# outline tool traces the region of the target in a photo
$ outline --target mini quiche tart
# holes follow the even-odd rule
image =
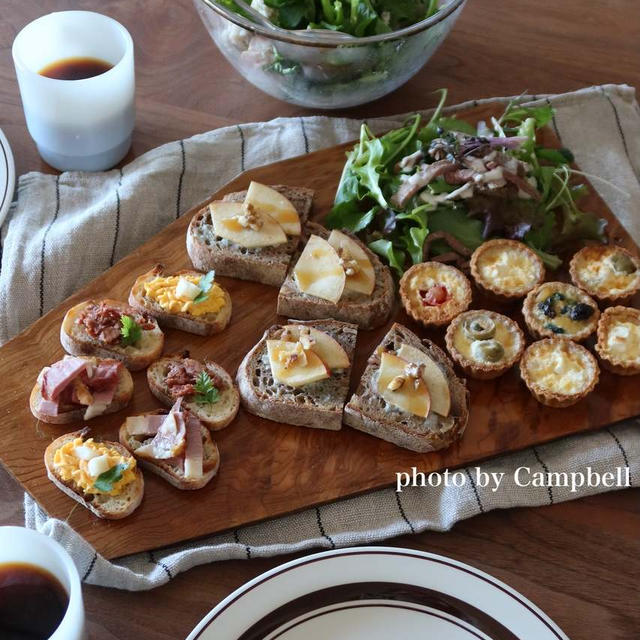
[[[585,247],[574,255],[570,263],[570,273],[573,283],[598,300],[609,303],[620,302],[629,298],[640,290],[640,259],[622,247],[598,245]]]
[[[584,347],[570,340],[559,338],[548,338],[533,343],[525,350],[520,363],[520,371],[522,379],[538,402],[551,407],[566,407],[576,403],[588,395],[595,387],[599,378],[599,368],[595,357]]]
[[[485,310],[472,310],[460,314],[452,321],[447,330],[445,338],[447,348],[451,356],[469,377],[480,379],[490,379],[502,375],[519,360],[524,350],[525,344],[524,334],[515,321],[501,314]]]
[[[426,262],[412,266],[401,278],[399,287],[402,303],[408,315],[425,326],[439,326],[447,324],[454,318],[469,307],[472,295],[469,281],[463,273],[454,267],[437,262]]]
[[[595,348],[605,368],[619,375],[631,375],[640,374],[640,310],[621,306],[607,308],[600,318],[597,330],[597,343]]]
[[[580,289],[570,284],[559,282],[547,282],[537,287],[528,294],[523,305],[523,315],[528,328],[532,335],[537,338],[546,337],[564,337],[579,342],[585,339],[595,331],[600,314],[596,303],[590,296]]]
[[[544,281],[545,273],[544,264],[537,254],[523,243],[512,240],[501,239],[487,241],[478,247],[473,254],[470,261],[471,273],[478,287],[502,299],[515,300],[523,297],[533,289]]]

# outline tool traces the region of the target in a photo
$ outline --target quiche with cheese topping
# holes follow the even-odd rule
[[[514,320],[501,314],[486,310],[472,310],[460,314],[452,321],[447,330],[445,338],[447,349],[452,358],[468,376],[478,379],[491,379],[502,375],[520,359],[525,346],[525,340],[523,332]]]
[[[604,311],[598,323],[597,334],[598,340],[595,348],[605,368],[619,375],[631,375],[640,374],[640,310],[628,307],[617,306],[608,308]]]
[[[538,402],[551,407],[566,407],[576,403],[588,395],[595,387],[599,379],[599,368],[595,357],[584,347],[570,340],[559,338],[548,338],[533,343],[525,350],[520,363],[520,371],[522,379]]]
[[[399,289],[403,306],[409,316],[426,326],[441,326],[447,324],[454,318],[468,308],[471,302],[472,295],[470,283],[466,276],[455,267],[434,261],[417,264],[408,269],[400,280]]]
[[[629,298],[640,290],[640,259],[622,247],[614,246],[598,245],[585,247],[574,255],[570,263],[570,273],[573,283],[598,300],[609,303],[621,302]]]
[[[544,264],[535,252],[521,242],[505,239],[488,240],[475,250],[470,261],[471,273],[478,287],[502,299],[515,300],[523,297],[534,288],[543,282],[545,275]]]
[[[537,287],[528,294],[523,305],[523,313],[526,324],[532,335],[537,338],[548,337],[562,337],[579,342],[585,339],[595,331],[600,314],[597,304],[588,294],[573,285],[561,282],[547,282]]]

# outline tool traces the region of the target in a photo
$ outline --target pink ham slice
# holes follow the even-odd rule
[[[57,416],[59,413],[59,405],[57,401],[50,400],[42,398],[38,407],[39,413],[49,416]]]
[[[41,388],[43,397],[47,400],[57,400],[60,394],[72,380],[86,370],[87,362],[83,359],[72,357],[65,357],[65,358],[51,365],[44,373]]]
[[[147,415],[128,417],[126,421],[127,429],[128,433],[133,436],[153,436],[157,434],[159,428],[166,418],[166,414],[161,414],[157,415]]]
[[[204,453],[201,429],[201,424],[197,417],[186,411],[186,445],[184,463],[184,475],[186,479],[197,479],[202,478],[203,472],[203,459]]]
[[[94,391],[99,391],[104,389],[115,388],[119,378],[119,372],[123,365],[121,362],[113,361],[99,362],[93,369],[89,378],[89,387]]]
[[[184,414],[179,411],[174,411],[175,404],[170,413],[165,416],[163,421],[152,440],[148,443],[136,449],[135,452],[139,457],[155,460],[166,460],[180,456],[184,453],[186,444],[186,430]]]

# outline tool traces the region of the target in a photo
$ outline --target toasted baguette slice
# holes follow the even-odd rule
[[[467,424],[469,412],[469,395],[464,381],[456,377],[452,363],[443,351],[429,340],[421,340],[413,333],[400,324],[394,324],[380,343],[380,347],[386,351],[396,351],[403,343],[419,349],[429,356],[443,372],[448,380],[451,399],[451,407],[449,417],[445,419],[432,411],[424,418],[407,413],[387,403],[377,392],[376,385],[380,362],[378,348],[370,358],[357,389],[345,407],[344,416],[345,424],[408,449],[419,452],[428,452],[446,448],[461,437]]]
[[[153,461],[136,456],[136,449],[152,440],[152,436],[133,436],[129,433],[125,421],[119,429],[119,442],[132,453],[142,468],[158,475],[178,489],[185,490],[195,490],[203,487],[217,474],[220,463],[220,455],[216,443],[212,440],[209,430],[201,425],[201,432],[203,444],[203,476],[197,479],[185,478],[183,469],[172,460],[161,460]],[[141,415],[154,415],[167,414],[161,409]]]
[[[243,407],[251,413],[273,421],[294,425],[333,430],[341,430],[343,407],[348,393],[351,368],[333,371],[331,377],[295,389],[289,386],[274,381],[267,353],[266,341],[280,338],[284,327],[280,325],[275,325],[266,330],[262,338],[244,358],[238,369],[237,380]],[[298,324],[312,326],[328,334],[340,343],[352,364],[354,355],[357,333],[356,325],[330,319],[309,322],[290,320],[288,324]]]
[[[88,509],[98,517],[106,519],[120,519],[129,515],[140,505],[144,492],[144,482],[142,473],[136,465],[135,480],[128,485],[123,493],[117,496],[110,496],[102,494],[84,494],[73,481],[63,481],[57,473],[53,465],[54,456],[56,451],[69,441],[84,435],[85,430],[80,430],[62,435],[53,441],[45,450],[44,459],[48,477],[59,489]],[[108,446],[118,450],[124,455],[129,456],[129,451],[119,443],[104,441]]]
[[[30,408],[32,413],[38,420],[52,424],[64,424],[84,420],[84,414],[86,410],[86,406],[71,405],[61,405],[58,415],[53,416],[39,412],[40,403],[44,400],[41,393],[41,378],[39,375],[38,380],[34,386],[30,395]],[[119,411],[128,405],[133,395],[134,385],[132,377],[129,371],[124,366],[120,368],[118,383],[112,401],[100,415],[110,414]],[[96,360],[96,358],[92,357],[78,356],[88,360]]]
[[[164,335],[157,324],[154,329],[143,331],[139,346],[107,345],[89,335],[84,327],[76,322],[82,311],[90,305],[101,301],[89,300],[78,304],[71,308],[66,314],[61,325],[60,336],[61,343],[66,352],[73,355],[93,355],[104,358],[112,358],[122,361],[129,370],[137,371],[145,368],[161,355],[164,343]],[[120,310],[122,314],[130,314],[132,310],[130,306],[118,300],[106,299],[103,301]]]
[[[218,401],[212,404],[199,404],[188,396],[184,398],[182,406],[193,413],[209,430],[216,431],[228,426],[234,419],[238,411],[240,404],[238,391],[229,374],[219,365],[211,361],[204,361],[205,366],[222,380],[224,388],[220,392]],[[161,403],[170,408],[174,405],[176,398],[172,397],[166,382],[166,378],[169,366],[173,362],[189,357],[188,351],[182,354],[165,356],[152,364],[147,371],[147,376],[149,387],[152,393]]]
[[[248,249],[214,235],[209,207],[202,208],[192,219],[187,232],[187,251],[195,268],[204,272],[214,269],[218,275],[259,282],[273,286],[280,286],[285,278],[291,257],[297,249],[300,240],[300,236],[289,236],[286,244],[270,247]],[[281,193],[292,203],[299,215],[301,223],[304,226],[310,214],[314,192],[308,188],[273,185],[272,188]],[[233,202],[242,202],[246,195],[246,190],[225,195],[222,201]]]
[[[171,328],[199,335],[206,336],[218,333],[225,329],[231,318],[232,307],[231,298],[226,290],[222,289],[225,299],[224,305],[218,312],[203,314],[199,316],[181,312],[173,313],[165,311],[157,301],[145,296],[144,283],[152,280],[156,277],[170,275],[186,275],[201,276],[205,274],[191,270],[181,270],[173,274],[165,274],[163,265],[157,264],[148,272],[137,278],[130,292],[128,303],[137,310],[147,312],[155,318],[160,326],[164,328]]]
[[[278,315],[311,320],[312,319],[331,318],[356,324],[360,329],[370,329],[378,327],[386,323],[393,309],[395,300],[393,279],[390,271],[369,248],[348,231],[342,231],[361,246],[373,265],[376,281],[374,291],[370,296],[355,292],[345,292],[340,300],[336,303],[308,294],[301,292],[295,281],[293,272],[301,251],[297,252],[293,257],[285,280],[278,295],[277,310]],[[308,223],[303,232],[303,243],[313,234],[327,240],[331,232],[317,223]]]

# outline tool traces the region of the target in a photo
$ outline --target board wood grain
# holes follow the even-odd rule
[[[50,312],[0,349],[0,376],[5,391],[0,399],[0,458],[7,469],[51,516],[65,520],[107,558],[148,550],[250,523],[395,483],[395,473],[415,467],[424,472],[455,467],[608,424],[640,413],[637,380],[604,373],[595,392],[579,404],[567,409],[551,409],[538,404],[530,395],[514,370],[494,381],[469,381],[472,414],[463,440],[443,452],[416,454],[346,427],[340,432],[313,430],[274,423],[240,411],[235,423],[214,435],[222,455],[220,474],[205,488],[195,492],[180,492],[152,474],[147,474],[144,503],[133,515],[121,521],[101,521],[63,495],[47,478],[41,458],[49,441],[81,425],[54,426],[35,421],[28,408],[28,395],[40,369],[64,356],[59,341],[59,325],[68,307],[88,297],[111,297],[125,300],[135,277],[160,261],[170,270],[190,267],[183,236],[196,207]],[[218,336],[202,337],[166,330],[166,354],[188,348],[195,357],[215,359],[233,374],[244,355],[276,320],[277,288],[221,277],[233,300],[232,325]],[[348,144],[245,172],[211,197],[246,188],[249,180],[305,186],[316,190],[313,219],[322,220],[330,208]],[[158,408],[148,389],[144,372],[134,373],[135,395],[131,406],[119,413],[89,422],[96,435],[115,440],[118,428],[126,416]],[[637,247],[593,189],[583,205],[608,220],[610,239],[637,252]],[[386,326],[376,331],[360,332],[352,381],[354,387],[371,351],[386,330]],[[425,332],[398,310],[395,320],[442,344],[442,332]],[[487,117],[496,107],[486,107],[464,114],[471,120]],[[558,145],[553,133],[545,130],[546,145]],[[474,308],[485,303],[476,295]]]

